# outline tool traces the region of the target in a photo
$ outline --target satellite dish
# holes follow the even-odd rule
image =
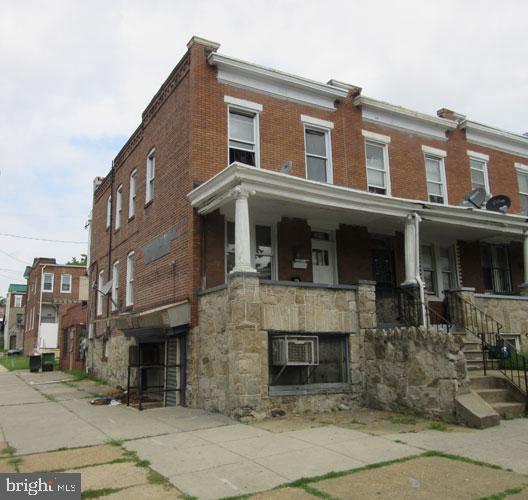
[[[505,195],[498,195],[489,199],[486,204],[486,210],[493,211],[503,213],[507,213],[507,212],[511,205],[511,201],[509,197]]]
[[[99,292],[104,296],[106,296],[108,294],[112,287],[113,280],[109,280],[106,284],[103,285],[101,289],[99,289]]]
[[[482,188],[474,188],[464,199],[459,206],[461,206],[480,209],[485,201],[486,199],[486,190]]]
[[[292,161],[290,160],[286,160],[281,167],[280,166],[279,172],[282,173],[289,175],[291,172],[292,165]]]

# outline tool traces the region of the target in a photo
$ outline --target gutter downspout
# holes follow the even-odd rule
[[[425,302],[425,298],[424,283],[421,278],[420,271],[420,243],[419,226],[422,219],[417,213],[413,213],[413,220],[415,228],[415,254],[416,258],[415,269],[415,278],[417,283],[419,287],[419,293],[421,305],[422,319],[422,326],[427,327],[426,313],[427,313]]]

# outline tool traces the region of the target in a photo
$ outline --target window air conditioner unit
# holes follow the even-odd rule
[[[292,336],[286,335],[284,336],[272,337],[272,362],[274,366],[311,366],[319,364],[318,341],[318,337],[314,336]]]

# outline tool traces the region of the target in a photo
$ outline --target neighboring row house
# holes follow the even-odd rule
[[[26,299],[27,285],[23,284],[9,284],[6,300],[6,309],[4,333],[4,350],[19,348],[23,348],[23,342],[24,326]]]
[[[59,352],[59,323],[62,306],[73,304],[88,300],[88,279],[85,265],[77,265],[57,264],[55,258],[34,258],[33,265],[26,268],[24,276],[27,280],[26,310],[23,346],[24,354],[28,355],[35,351],[42,352]]]
[[[324,84],[218,54],[219,44],[193,37],[185,54],[143,112],[141,123],[115,159],[109,175],[95,180],[89,269],[91,283],[88,370],[115,383],[126,384],[129,370],[142,390],[161,385],[158,397],[168,404],[185,404],[236,414],[245,409],[266,410],[283,404],[298,409],[319,409],[354,396],[365,399],[360,335],[367,329],[402,324],[400,293],[402,284],[419,303],[443,315],[446,291],[460,290],[504,324],[502,333],[519,347],[527,328],[528,257],[526,213],[528,209],[528,138],[478,123],[445,108],[431,116],[367,97],[359,87],[332,80]],[[484,201],[498,194],[509,196],[511,206],[506,214],[479,208]],[[460,202],[478,187],[479,207]]]

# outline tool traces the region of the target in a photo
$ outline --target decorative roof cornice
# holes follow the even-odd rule
[[[299,102],[326,109],[335,110],[334,101],[346,99],[349,91],[344,88],[319,82],[284,72],[272,69],[212,52],[208,57],[209,64],[218,67],[218,80],[222,82],[264,93],[288,100]]]

